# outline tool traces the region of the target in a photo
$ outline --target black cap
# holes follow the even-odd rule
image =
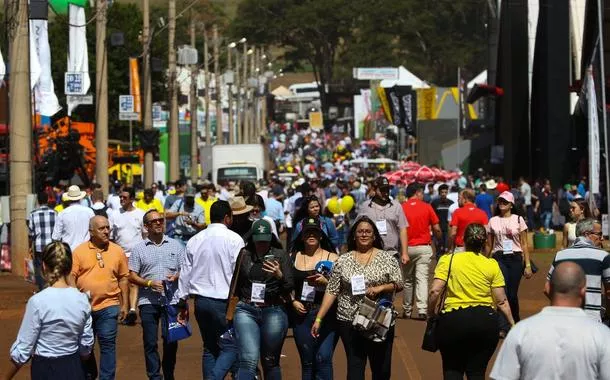
[[[385,177],[384,176],[380,176],[376,178],[374,183],[377,188],[388,187],[390,186],[389,180]]]
[[[302,233],[303,235],[307,232],[312,230],[321,233],[322,231],[320,224],[320,222],[318,218],[305,218],[303,222]]]

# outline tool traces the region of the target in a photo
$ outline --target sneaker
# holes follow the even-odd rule
[[[136,324],[137,316],[135,310],[130,310],[128,314],[122,322],[122,324],[132,326]]]
[[[401,318],[404,319],[410,319],[411,317],[412,312],[411,314],[411,312],[403,311],[401,315]]]

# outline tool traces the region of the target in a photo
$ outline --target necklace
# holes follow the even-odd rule
[[[374,247],[373,247],[366,252],[368,253],[358,253],[358,257],[354,256],[355,260],[361,265],[365,267],[367,267],[372,257],[374,251]],[[362,260],[358,259],[363,256],[368,254],[368,258],[367,258],[365,263],[362,262]]]

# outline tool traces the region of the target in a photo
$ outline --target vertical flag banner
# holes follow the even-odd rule
[[[386,95],[386,91],[383,87],[379,86],[378,85],[377,90],[378,97],[380,101],[385,115],[388,121],[393,124],[394,122],[392,117],[392,113],[390,105],[388,102]],[[373,110],[374,113],[377,110]]]
[[[79,72],[83,73],[83,94],[88,91],[91,83],[89,75],[88,58],[86,34],[86,20],[84,8],[73,4],[69,4],[69,46],[68,55],[67,72]],[[71,114],[72,110],[79,104],[72,103],[68,103],[68,114]]]
[[[130,93],[134,99],[134,112],[138,113],[138,121],[141,121],[141,101],[140,82],[138,66],[138,62],[137,58],[129,58],[130,78]]]
[[[6,73],[6,67],[1,51],[0,52],[0,87],[2,87],[4,83],[3,81]]]
[[[52,116],[62,109],[55,93],[53,80],[51,72],[51,55],[48,34],[48,24],[47,20],[37,19],[35,20],[30,20],[30,55],[31,81],[34,89],[35,107],[36,111],[43,116]]]
[[[592,71],[592,67],[589,67],[586,76],[586,93],[588,105],[588,144],[589,176],[590,186],[589,190],[591,195],[599,193],[600,160],[600,140],[599,131],[598,108],[595,90],[595,86]]]

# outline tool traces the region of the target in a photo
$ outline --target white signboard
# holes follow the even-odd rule
[[[131,121],[135,121],[139,120],[139,114],[134,112],[120,112],[119,115],[119,120]]]
[[[67,103],[71,104],[86,105],[92,105],[93,103],[93,97],[92,93],[87,95],[68,95],[67,98]]]
[[[134,97],[131,95],[120,95],[119,98],[119,112],[122,113],[133,113],[134,111]]]
[[[66,95],[85,95],[84,80],[84,73],[80,72],[66,72],[64,80],[65,86],[64,91]]]
[[[358,80],[399,80],[399,75],[398,68],[353,68],[353,77]]]

